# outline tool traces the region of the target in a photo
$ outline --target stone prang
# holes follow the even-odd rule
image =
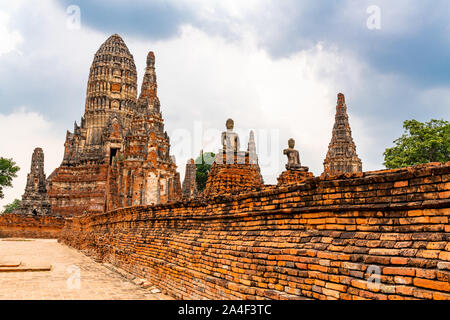
[[[17,213],[31,215],[48,215],[51,213],[49,200],[47,190],[46,176],[44,172],[44,154],[42,149],[38,147],[34,149],[32,157],[30,172],[27,176],[27,182],[25,192],[22,197]]]
[[[356,152],[356,147],[352,137],[347,112],[347,107],[345,103],[345,95],[339,92],[338,96],[336,109],[335,122],[332,133],[332,137],[324,163],[324,174],[335,175],[346,173],[353,173],[362,172],[362,163]]]
[[[160,109],[160,104],[157,94],[157,82],[155,70],[155,54],[150,51],[147,56],[145,73],[143,79],[139,99],[137,95],[137,74],[134,59],[120,35],[114,34],[103,43],[95,55],[90,69],[84,114],[79,125],[75,122],[73,132],[67,132],[63,162],[49,177],[49,196],[53,212],[59,215],[68,216],[103,212],[127,206],[165,203],[181,199],[181,184],[174,159],[170,154],[170,141],[167,133],[164,129],[164,123]]]

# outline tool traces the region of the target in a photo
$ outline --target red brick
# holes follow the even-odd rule
[[[406,265],[409,259],[408,258],[398,257],[392,257],[391,259],[391,263],[395,265]]]
[[[411,268],[397,267],[385,267],[381,270],[383,274],[392,275],[410,276],[414,276],[415,274],[415,269]]]
[[[443,291],[450,292],[450,283],[448,282],[430,280],[426,279],[416,278],[413,280],[413,284],[416,286],[434,290],[439,291]]]

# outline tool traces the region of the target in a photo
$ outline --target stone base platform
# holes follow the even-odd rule
[[[257,190],[263,187],[263,179],[261,175],[259,165],[251,160],[248,152],[224,153],[218,154],[211,168],[203,195],[204,196],[212,196],[222,194],[227,194],[244,191]]]
[[[286,186],[294,184],[302,183],[303,182],[307,179],[313,177],[314,177],[314,173],[303,170],[285,170],[278,178],[278,186]]]

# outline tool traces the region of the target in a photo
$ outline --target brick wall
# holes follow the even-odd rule
[[[63,218],[50,216],[32,216],[17,214],[4,214],[0,216],[0,238],[7,238],[11,237],[24,238],[58,238],[65,222]]]
[[[359,173],[336,177],[309,178],[302,184],[237,195],[219,196],[210,199],[154,206],[126,208],[107,213],[75,218],[62,231],[60,240],[139,276],[149,279],[164,292],[177,298],[192,299],[202,298],[217,299],[296,299],[303,298],[326,299],[450,299],[450,162],[445,165],[431,164],[402,169]],[[374,285],[374,280],[379,270],[380,286]]]

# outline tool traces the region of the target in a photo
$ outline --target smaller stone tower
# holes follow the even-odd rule
[[[44,154],[42,148],[35,148],[33,153],[30,172],[27,177],[27,182],[24,195],[22,197],[17,213],[32,215],[49,215],[51,212],[49,198],[48,200],[46,177],[44,171]]]
[[[347,112],[347,107],[345,103],[345,95],[339,92],[338,96],[336,109],[335,122],[332,133],[332,137],[324,163],[324,174],[336,175],[346,173],[351,173],[362,172],[362,163],[356,152],[356,147],[352,137]]]
[[[248,148],[247,150],[249,154],[249,163],[252,164],[258,164],[258,158],[256,152],[256,146],[254,134],[253,130],[251,130],[249,136]]]
[[[196,165],[194,161],[194,159],[189,159],[186,165],[185,177],[183,183],[182,189],[183,199],[189,199],[195,197],[197,194],[196,172]]]

